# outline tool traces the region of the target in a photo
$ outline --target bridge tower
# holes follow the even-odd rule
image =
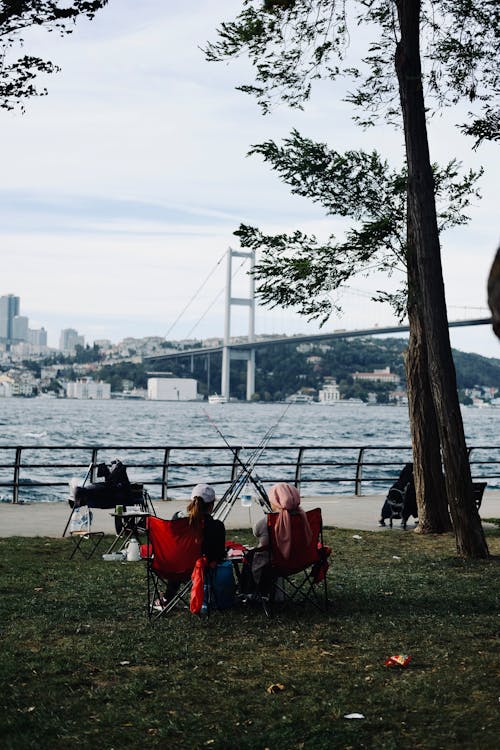
[[[250,401],[255,390],[255,349],[241,350],[232,349],[230,345],[231,309],[233,305],[248,306],[248,340],[249,344],[255,341],[255,281],[253,276],[249,274],[249,296],[245,298],[238,298],[232,297],[232,257],[249,259],[250,271],[255,267],[255,251],[239,251],[229,248],[227,254],[227,267],[225,313],[224,340],[222,359],[221,388],[221,395],[229,401],[230,393],[230,360],[242,359],[247,361],[246,400]]]

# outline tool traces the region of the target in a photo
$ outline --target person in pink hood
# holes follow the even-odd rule
[[[303,519],[306,542],[311,533],[306,514],[300,506],[300,494],[297,488],[290,484],[282,482],[272,486],[268,494],[270,503],[273,511],[279,514],[275,528],[276,544],[282,555],[287,559],[293,552],[291,545],[291,527],[290,514],[300,514]],[[247,558],[251,572],[253,587],[261,593],[267,593],[271,581],[270,572],[269,541],[269,536],[266,516],[257,522],[253,530],[254,535],[258,541],[258,545],[251,551]],[[251,583],[249,589],[253,588]]]

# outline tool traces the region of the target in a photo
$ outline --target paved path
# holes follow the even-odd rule
[[[22,536],[27,537],[61,537],[70,512],[69,506],[64,503],[37,503],[16,505],[0,503],[0,537]],[[385,495],[373,495],[360,497],[338,496],[304,497],[301,503],[305,509],[321,506],[324,525],[358,530],[386,531],[377,525]],[[236,501],[225,523],[227,529],[250,528],[263,514],[260,506],[254,504],[250,509],[241,507],[240,502]],[[485,491],[480,513],[482,518],[500,518],[500,491]],[[114,521],[109,511],[95,509],[93,528],[110,534],[114,534]],[[186,506],[186,501],[169,501],[155,500],[154,506],[158,515],[169,519],[175,511]],[[408,529],[414,528],[413,519],[409,520]],[[394,530],[401,528],[396,520]]]

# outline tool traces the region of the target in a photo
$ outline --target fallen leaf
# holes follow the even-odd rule
[[[284,684],[278,683],[273,683],[266,689],[268,693],[275,693],[283,691],[285,688]]]

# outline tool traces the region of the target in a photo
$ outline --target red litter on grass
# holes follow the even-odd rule
[[[410,655],[393,655],[386,659],[385,666],[390,667],[407,667],[410,662],[412,658]]]

